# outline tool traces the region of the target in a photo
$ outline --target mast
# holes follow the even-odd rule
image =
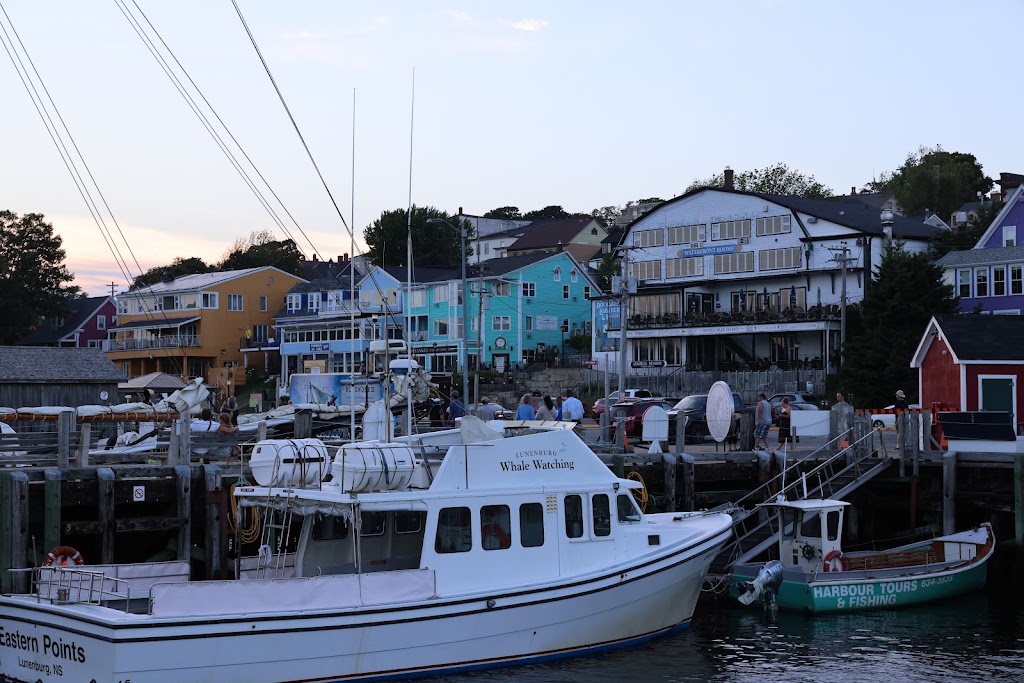
[[[411,295],[413,262],[412,257],[413,242],[412,237],[412,179],[413,157],[413,143],[415,100],[415,68],[413,68],[412,93],[410,119],[409,185],[408,196],[407,227],[407,287],[403,302],[405,313],[405,331],[403,335],[406,341],[407,359],[410,363],[407,372],[406,390],[407,406],[406,414],[407,416],[406,435],[411,437],[413,426],[413,404],[411,379],[407,376],[411,369],[412,356],[411,343]]]
[[[350,272],[350,342],[347,367],[350,375],[350,393],[349,397],[350,411],[350,441],[355,441],[356,420],[355,405],[355,352],[356,345],[355,324],[357,299],[356,295],[354,262],[355,252],[354,225],[355,169],[355,145],[356,91],[353,87],[352,130],[352,150],[350,228],[350,248],[348,264]]]

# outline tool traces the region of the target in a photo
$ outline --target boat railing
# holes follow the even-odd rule
[[[759,515],[755,510],[748,509],[753,505],[781,495],[791,499],[812,497],[833,498],[837,491],[834,484],[842,475],[851,474],[857,479],[865,472],[864,461],[872,457],[871,449],[859,447],[871,438],[873,433],[869,432],[806,472],[802,471],[800,465],[814,459],[836,441],[848,437],[844,434],[828,442],[820,448],[790,465],[785,466],[781,473],[731,505],[735,509],[734,538],[725,552],[728,563],[732,564],[745,552],[750,550],[743,541],[753,538],[771,538],[779,533],[777,515]]]
[[[90,604],[118,608],[118,604],[123,600],[125,613],[129,611],[130,590],[128,581],[108,576],[103,571],[94,571],[68,567],[52,567],[44,566],[25,569],[10,569],[11,572],[31,572],[32,580],[31,593],[35,595],[39,603],[45,601],[55,604]]]

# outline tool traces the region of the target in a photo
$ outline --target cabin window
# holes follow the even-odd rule
[[[636,507],[632,495],[628,494],[619,494],[617,497],[617,514],[619,523],[638,522],[642,519],[639,511]]]
[[[339,540],[347,537],[349,528],[346,520],[338,516],[317,514],[314,518],[312,529],[312,540],[316,541]]]
[[[520,506],[520,538],[522,547],[541,547],[544,543],[544,535],[543,506],[539,503],[528,503]]]
[[[480,511],[481,533],[481,546],[485,550],[508,549],[511,545],[511,532],[510,509],[507,505],[492,505],[490,506],[482,506]]]
[[[584,532],[582,499],[580,495],[566,495],[564,501],[564,508],[565,530],[568,538],[578,538],[582,537]]]
[[[804,537],[811,538],[821,538],[821,519],[819,511],[808,511],[804,513],[801,523],[801,533]]]
[[[789,508],[785,508],[780,511],[781,531],[782,538],[783,537],[791,540],[795,538],[796,530],[796,511]]]
[[[363,512],[361,515],[361,522],[360,535],[365,537],[368,536],[376,536],[383,535],[385,530],[385,518],[386,516],[384,512]]]
[[[471,525],[471,515],[469,507],[452,507],[439,510],[437,530],[435,540],[435,552],[439,554],[463,552],[468,552],[472,548]]]
[[[604,537],[609,536],[611,532],[610,509],[609,498],[607,494],[595,494],[592,498],[593,528],[595,537]]]
[[[828,541],[836,541],[839,536],[841,517],[840,511],[836,510],[828,512],[827,517],[827,521]]]
[[[422,530],[425,513],[417,511],[396,511],[394,514],[394,530],[396,534],[407,534],[418,533]]]

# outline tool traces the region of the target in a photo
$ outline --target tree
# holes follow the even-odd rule
[[[9,211],[0,211],[0,344],[12,344],[27,334],[47,316],[63,314],[67,299],[80,295],[79,287],[68,285],[75,278],[64,266],[65,253],[60,236],[54,233],[52,225],[44,221],[43,215],[31,213],[21,216]]]
[[[522,218],[521,213],[519,208],[514,206],[506,206],[490,210],[484,214],[483,218],[514,219],[518,219]]]
[[[274,240],[274,234],[269,230],[252,231],[248,238],[237,238],[216,268],[224,271],[273,266],[295,275],[302,275],[301,264],[303,256],[292,239]]]
[[[617,206],[606,206],[604,207],[596,208],[591,211],[590,215],[601,221],[603,225],[608,226],[613,225],[622,212]]]
[[[453,265],[461,263],[461,247],[459,234],[444,224],[428,224],[427,219],[440,218],[459,228],[458,218],[433,207],[423,207],[413,206],[411,224],[414,262],[424,265],[439,266]],[[368,257],[374,263],[381,266],[406,266],[408,226],[408,214],[405,207],[383,212],[380,217],[364,229],[364,239],[368,246]],[[463,226],[467,231],[467,258],[471,252],[468,240],[472,238],[472,224],[464,219]]]
[[[550,205],[543,208],[525,213],[522,218],[528,220],[558,220],[571,218],[573,215],[564,210],[562,206],[558,205]]]
[[[136,289],[149,286],[160,282],[167,273],[176,278],[188,275],[208,273],[216,270],[211,266],[207,265],[203,260],[197,257],[185,258],[176,256],[171,265],[155,267],[150,269],[136,277],[131,288]]]
[[[619,274],[620,268],[619,263],[615,256],[614,252],[603,255],[594,275],[596,281],[601,290],[606,293],[611,292],[612,277]]]
[[[1003,206],[1003,202],[994,202],[980,206],[977,213],[970,215],[967,225],[958,225],[950,230],[939,232],[931,241],[929,247],[933,259],[937,260],[951,251],[972,249],[994,220]]]
[[[777,163],[768,167],[737,173],[734,178],[734,189],[746,192],[755,192],[785,196],[798,196],[808,198],[828,198],[834,194],[832,190],[818,181],[811,175],[806,175],[795,169],[790,169],[785,163]],[[724,173],[720,173],[708,178],[695,180],[686,189],[686,193],[705,187],[724,187]]]
[[[879,183],[895,197],[904,215],[915,215],[927,210],[935,212],[944,219],[966,202],[977,201],[978,193],[987,194],[995,182],[984,174],[982,166],[972,154],[945,151],[938,145],[933,149],[922,146],[916,152],[908,155],[903,165],[891,174],[883,174]]]
[[[855,396],[859,405],[881,407],[892,402],[891,397],[898,388],[913,392],[918,384],[917,371],[910,367],[911,358],[932,315],[956,312],[957,305],[952,287],[944,282],[942,269],[934,264],[926,253],[909,253],[899,241],[887,246],[881,262],[862,302],[860,332],[847,338],[839,377],[842,388]]]

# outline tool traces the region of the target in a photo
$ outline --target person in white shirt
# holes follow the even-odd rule
[[[579,399],[575,398],[571,389],[567,389],[565,393],[566,397],[562,405],[562,420],[569,421],[579,422],[583,417],[583,407]]]
[[[193,420],[190,425],[191,432],[216,432],[219,426],[219,421],[212,420],[212,410],[208,408],[204,408],[201,412],[201,418],[198,420]],[[196,447],[191,450],[193,454],[204,458],[209,452],[209,447]]]

